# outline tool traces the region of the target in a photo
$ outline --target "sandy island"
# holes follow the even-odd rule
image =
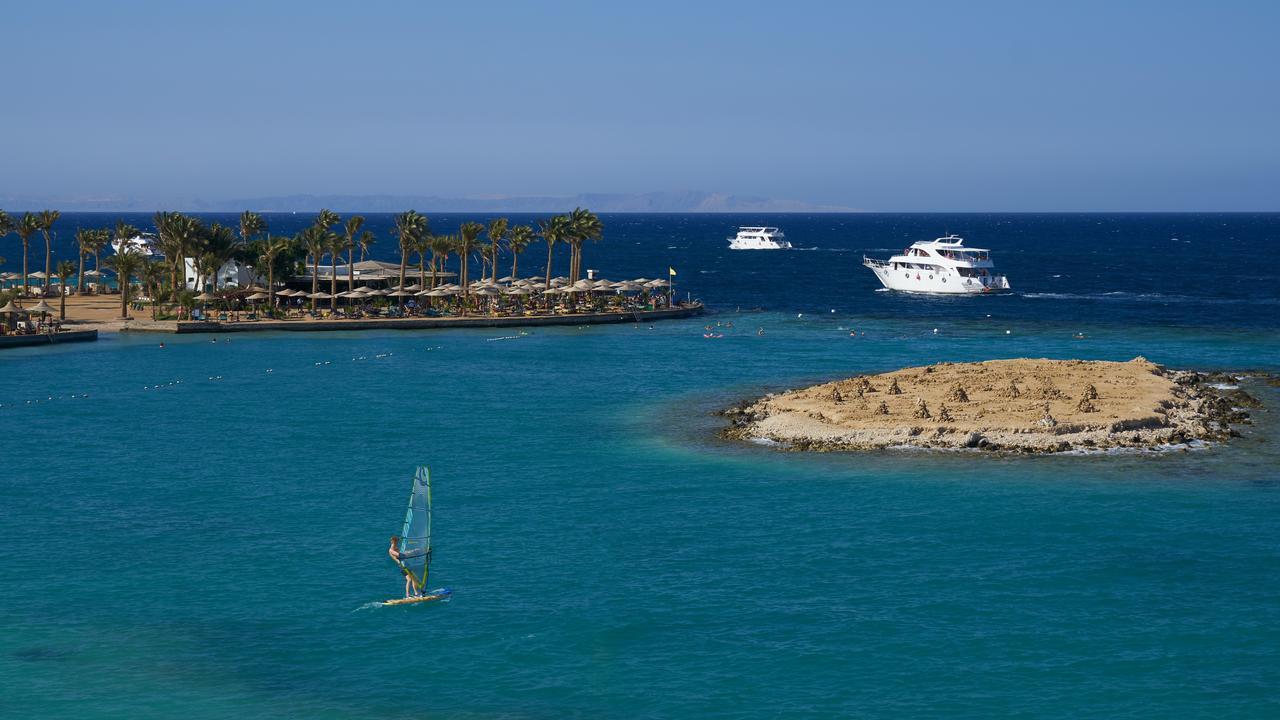
[[[846,379],[768,396],[725,410],[731,424],[722,435],[735,439],[776,441],[787,449],[826,451],[913,447],[1038,453],[1088,449],[1168,447],[1192,442],[1223,440],[1235,434],[1230,425],[1249,421],[1245,407],[1258,407],[1257,401],[1234,386],[1233,378],[1167,370],[1140,357],[1127,362],[1031,359],[996,360],[978,363],[944,363]]]

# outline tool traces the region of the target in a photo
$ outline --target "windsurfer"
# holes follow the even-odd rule
[[[402,573],[405,578],[405,598],[417,596],[419,594],[416,589],[412,580],[412,575],[408,568],[403,564],[401,554],[397,546],[400,540],[399,536],[391,536],[388,553]]]

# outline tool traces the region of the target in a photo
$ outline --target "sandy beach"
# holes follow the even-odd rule
[[[1248,422],[1243,408],[1257,405],[1252,398],[1239,389],[1215,387],[1215,379],[1196,373],[1169,370],[1139,357],[1127,362],[1030,359],[995,360],[977,363],[944,363],[846,379],[770,395],[724,411],[732,424],[723,434],[734,439],[766,439],[796,450],[858,450],[896,447],[969,448],[993,451],[1046,452],[1123,447],[1151,448],[1230,438],[1233,423]]]
[[[152,320],[150,306],[142,310],[130,310],[128,319],[120,319],[120,295],[73,295],[66,298],[66,319],[62,325],[68,330],[97,330],[101,333],[126,331],[133,332],[185,333],[270,331],[275,330],[304,331],[360,330],[393,328],[416,329],[451,327],[503,327],[540,326],[552,324],[596,324],[612,322],[644,322],[695,315],[703,312],[703,306],[698,303],[668,309],[627,312],[493,316],[478,314],[431,318],[318,319],[309,317],[269,320],[247,320],[247,313],[241,313],[237,321],[219,322]],[[57,297],[46,300],[56,308]]]

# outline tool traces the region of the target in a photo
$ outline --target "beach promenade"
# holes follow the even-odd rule
[[[354,319],[314,319],[306,316],[284,319],[179,321],[171,320],[152,320],[150,310],[132,310],[128,319],[119,319],[119,295],[86,295],[67,297],[67,319],[54,342],[96,339],[97,333],[138,332],[173,334],[247,332],[300,332],[445,329],[449,328],[570,326],[605,324],[638,323],[692,317],[703,313],[706,307],[698,301],[653,310],[571,313],[543,313],[524,315],[499,315],[477,314],[403,318],[369,317]],[[49,343],[48,339],[37,336],[23,336],[23,345]]]
[[[357,331],[362,330],[408,330],[485,327],[510,328],[550,326],[640,323],[697,316],[705,310],[701,303],[691,303],[670,308],[624,312],[606,312],[517,315],[477,315],[433,317],[340,319],[333,320],[313,319],[218,321],[138,321],[127,324],[121,329],[131,332],[162,332],[184,334],[192,333]]]

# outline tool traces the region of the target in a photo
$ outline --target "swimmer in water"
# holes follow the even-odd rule
[[[757,336],[762,336],[766,333],[765,332],[763,327],[758,327],[757,331],[756,332]]]

